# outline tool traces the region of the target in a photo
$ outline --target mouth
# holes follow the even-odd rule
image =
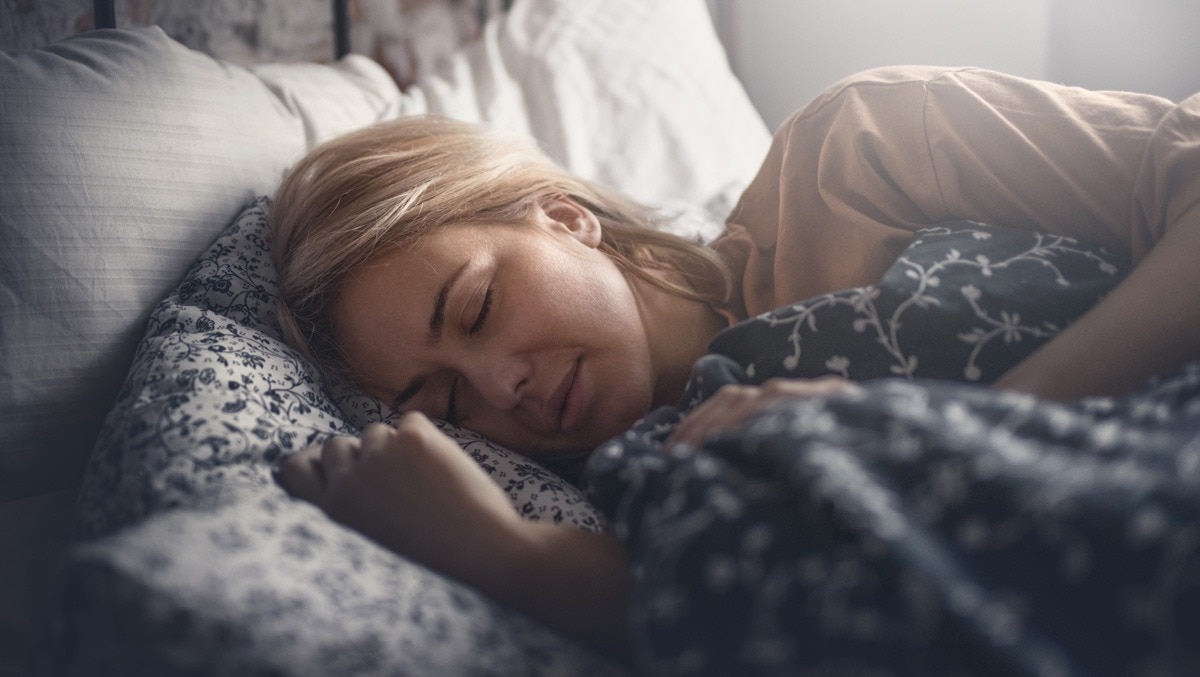
[[[583,391],[581,373],[581,366],[582,358],[578,358],[571,366],[556,394],[556,408],[558,413],[557,428],[559,433],[569,433],[574,431],[578,426],[583,404]]]

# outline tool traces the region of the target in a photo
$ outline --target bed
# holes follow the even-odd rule
[[[343,385],[326,382],[278,337],[268,223],[270,193],[289,164],[323,138],[397,116],[436,112],[529,133],[568,168],[666,210],[671,230],[711,238],[764,153],[769,136],[728,67],[704,3],[672,0],[519,0],[479,37],[402,91],[378,63],[351,54],[333,63],[233,65],[184,48],[155,28],[94,31],[45,48],[0,56],[0,360],[5,378],[0,433],[3,614],[6,670],[75,674],[478,674],[621,675],[631,666],[579,645],[447,578],[389,552],[283,492],[270,475],[274,462],[318,439],[392,417],[386,406]],[[716,338],[678,405],[661,408],[592,454],[588,495],[543,467],[461,429],[443,428],[506,491],[523,517],[620,535],[630,551],[635,582],[630,635],[633,664],[644,674],[1197,674],[1200,621],[1200,362],[1153,381],[1131,396],[1058,404],[981,388],[1044,343],[1120,282],[1129,264],[1095,244],[981,223],[952,221],[920,230],[876,285],[816,296],[750,319]],[[723,384],[762,384],[774,376],[848,376],[864,385],[840,396],[780,403],[697,448],[660,446],[675,423]]]
[[[398,116],[432,111],[533,135],[556,159],[581,175],[612,184],[675,215],[670,228],[709,238],[764,153],[769,135],[726,63],[704,3],[633,0],[518,0],[506,14],[403,91],[378,63],[354,54],[331,63],[267,63],[244,67],[188,50],[154,27],[96,30],[39,49],[0,53],[0,404],[0,624],[1,674],[25,674],[37,668],[56,674],[625,674],[626,668],[489,601],[476,592],[388,552],[285,495],[269,474],[274,460],[329,432],[349,432],[391,413],[370,397],[321,387],[312,369],[278,339],[265,219],[269,196],[287,166],[313,145],[336,134]],[[596,530],[607,524],[574,487],[539,466],[464,431],[448,430],[507,491],[522,515]]]

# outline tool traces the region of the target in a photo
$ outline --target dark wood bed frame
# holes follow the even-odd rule
[[[350,52],[349,35],[350,31],[349,12],[349,0],[332,0],[334,43],[334,59],[339,59]],[[95,28],[116,28],[115,0],[94,0]],[[477,0],[477,9],[481,25],[487,17],[487,0]],[[511,6],[514,0],[501,0],[502,11],[507,11]]]

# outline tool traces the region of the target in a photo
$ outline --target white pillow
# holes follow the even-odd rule
[[[759,168],[771,136],[738,80],[732,73],[706,7],[701,0],[521,0],[502,18],[487,25],[482,38],[428,71],[408,93],[412,108],[482,122],[535,136],[550,155],[577,175],[616,186],[635,198],[656,206],[684,202],[701,206],[739,192]]]

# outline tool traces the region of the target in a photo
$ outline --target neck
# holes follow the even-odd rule
[[[673,404],[681,397],[687,384],[694,362],[706,352],[709,344],[719,331],[729,326],[729,321],[705,303],[686,299],[667,292],[647,282],[634,278],[633,285],[638,300],[647,334],[655,376],[654,406]]]

